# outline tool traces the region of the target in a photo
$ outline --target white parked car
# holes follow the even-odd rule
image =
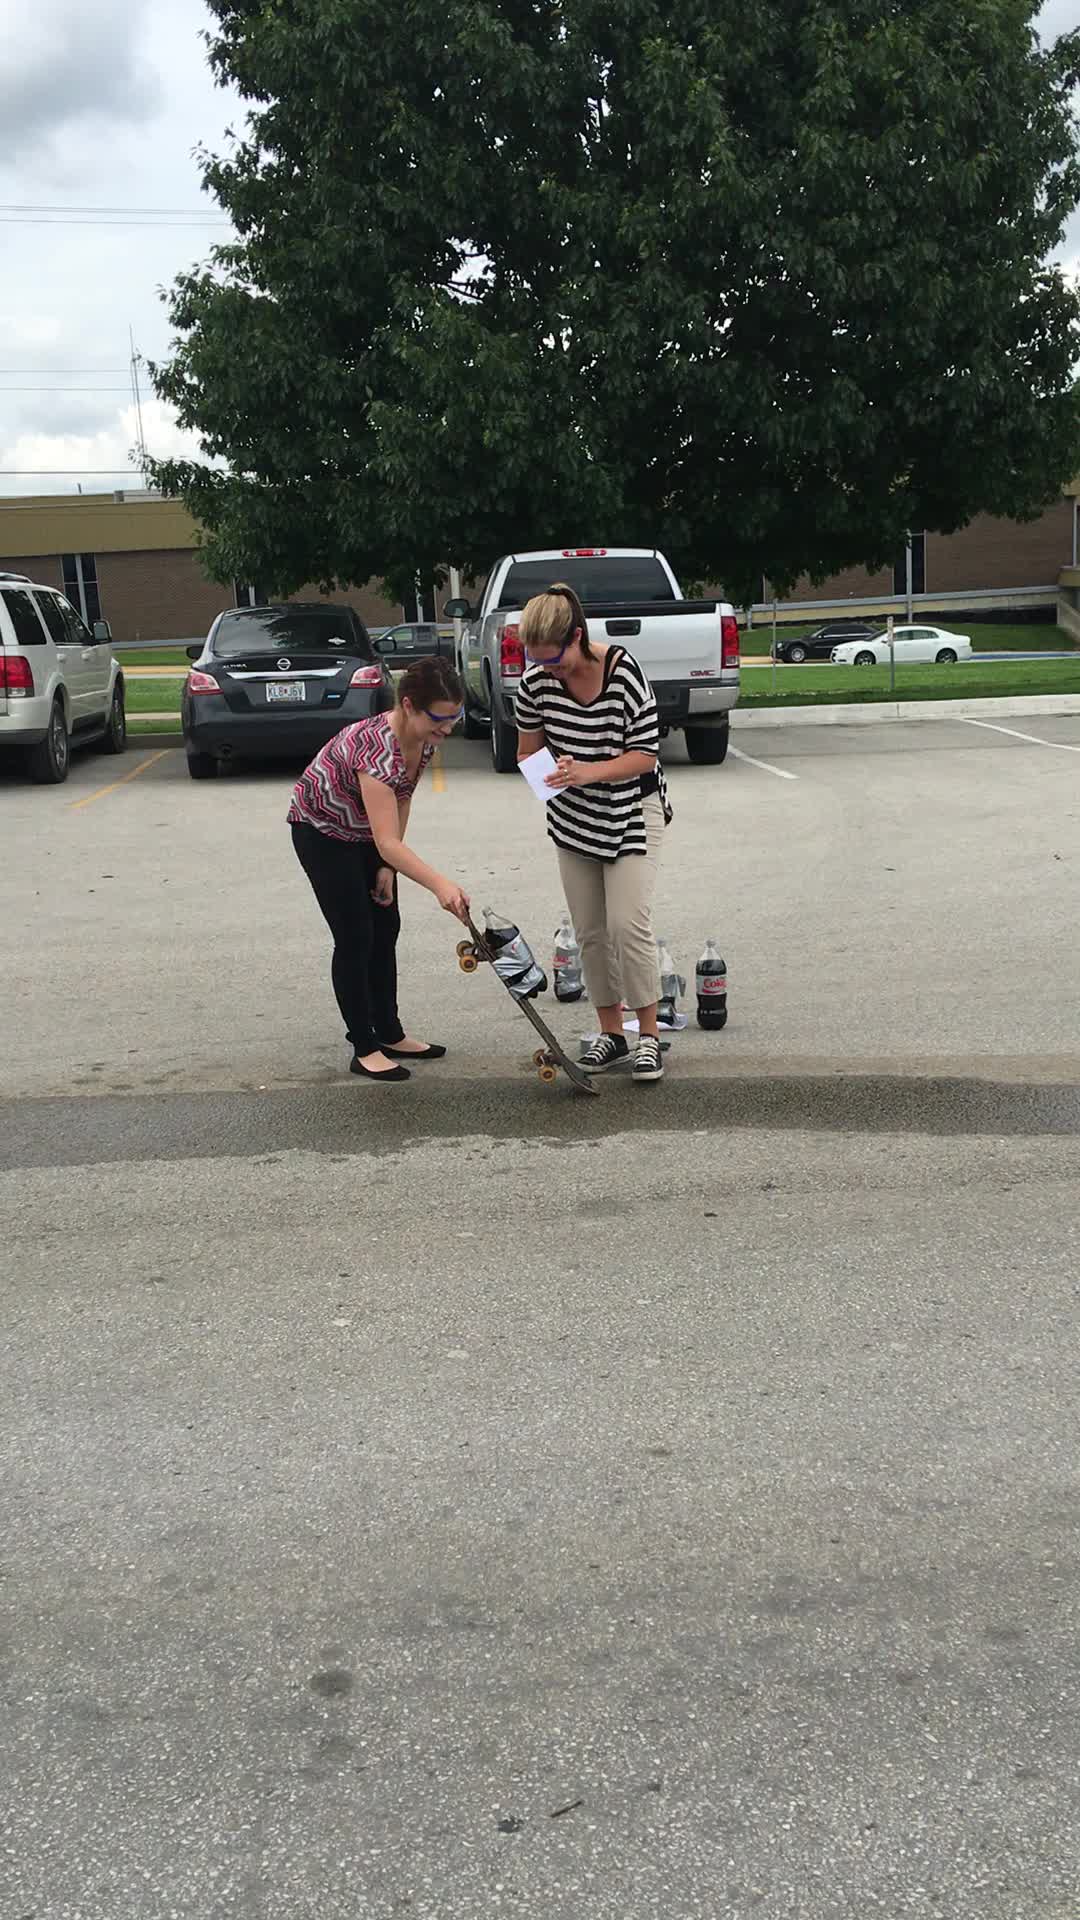
[[[930,662],[946,665],[972,659],[972,646],[967,636],[934,626],[906,625],[894,627],[893,639],[897,665]],[[888,663],[890,656],[887,632],[873,638],[847,642],[834,648],[830,657],[833,664],[869,666]]]
[[[20,750],[33,780],[57,784],[67,777],[72,746],[95,742],[108,753],[122,753],[126,742],[124,683],[107,622],[97,621],[92,634],[68,600],[56,590],[19,575],[0,573],[0,751]]]

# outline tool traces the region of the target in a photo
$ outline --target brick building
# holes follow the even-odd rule
[[[253,591],[247,583],[235,583],[232,591],[209,583],[200,566],[195,525],[182,504],[145,491],[0,499],[0,569],[22,573],[62,588],[90,622],[99,616],[109,621],[117,641],[193,640],[203,636],[215,615],[227,605],[245,602]],[[912,591],[925,611],[955,603],[955,596],[994,594],[1003,612],[1012,607],[1067,615],[1080,602],[1080,577],[1077,573],[1077,482],[1039,519],[1027,525],[980,516],[954,536],[915,535],[912,554]],[[862,603],[903,605],[906,590],[906,554],[894,569],[872,574],[855,568],[815,586],[802,581],[780,609],[789,618],[805,617],[806,607],[855,611]],[[375,581],[331,598],[354,605],[369,626],[380,627],[417,616],[417,609],[387,602]],[[321,598],[315,586],[293,597]],[[762,605],[770,600],[769,584],[763,581]]]
[[[1029,524],[980,515],[954,535],[914,534],[912,541],[911,590],[927,611],[937,598],[947,603],[957,596],[994,594],[1006,612],[1011,598],[1019,608],[1052,612],[1077,562],[1079,479],[1067,488],[1061,500]],[[827,604],[832,608],[882,600],[905,601],[907,590],[907,552],[898,556],[894,566],[875,573],[851,568],[816,585],[803,578],[782,605],[789,614],[798,606]],[[767,581],[763,583],[762,603],[767,605],[771,596]]]
[[[156,642],[201,639],[218,611],[249,598],[248,583],[236,583],[232,591],[207,581],[200,565],[195,525],[181,503],[149,493],[126,492],[101,495],[48,496],[0,500],[0,567],[61,588],[89,621],[99,617],[109,621],[116,641]],[[384,599],[375,583],[331,597],[355,606],[370,627],[388,626],[414,613]],[[303,599],[323,598],[313,586],[293,597]]]

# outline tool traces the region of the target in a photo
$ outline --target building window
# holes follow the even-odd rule
[[[89,554],[64,554],[62,560],[64,594],[81,615],[84,622],[92,630],[95,622],[101,618],[100,599],[97,580],[95,555]]]
[[[251,583],[234,580],[234,602],[237,607],[253,607],[267,604],[267,596],[263,587],[258,583]]]
[[[920,533],[910,535],[911,551],[911,589],[913,596],[925,593],[925,533]],[[893,591],[896,596],[905,596],[907,591],[907,555],[905,546],[894,566],[894,576]]]

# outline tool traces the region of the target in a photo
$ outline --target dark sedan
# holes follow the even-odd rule
[[[851,641],[872,640],[882,633],[883,622],[879,621],[862,621],[855,619],[842,619],[829,622],[798,636],[786,637],[781,633],[777,634],[775,658],[793,664],[798,664],[808,659],[830,659],[834,647]]]
[[[194,780],[213,776],[222,760],[311,756],[343,727],[394,706],[394,689],[381,642],[373,644],[362,621],[350,607],[319,603],[294,603],[233,609],[218,615],[203,646],[187,649],[193,663],[182,692],[182,724],[189,773]]]

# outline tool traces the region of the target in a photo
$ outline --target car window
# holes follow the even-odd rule
[[[5,589],[2,596],[13,625],[16,643],[19,647],[46,645],[46,635],[35,609],[32,597],[29,593],[15,589]]]
[[[84,647],[93,646],[94,642],[91,634],[81,618],[72,605],[65,599],[58,597],[58,606],[62,617],[68,630],[70,643]]]
[[[618,557],[585,557],[571,556],[542,561],[514,562],[510,567],[498,601],[500,608],[517,608],[555,582],[562,582],[574,588],[584,604],[671,602],[675,596],[661,562],[650,556]]]
[[[348,608],[334,606],[289,608],[263,606],[241,609],[223,614],[217,626],[211,645],[213,657],[228,659],[263,653],[285,654],[338,651],[367,660],[375,658],[367,632]]]
[[[51,637],[57,646],[73,645],[73,637],[67,626],[59,599],[51,593],[39,592],[36,596],[36,601]]]

